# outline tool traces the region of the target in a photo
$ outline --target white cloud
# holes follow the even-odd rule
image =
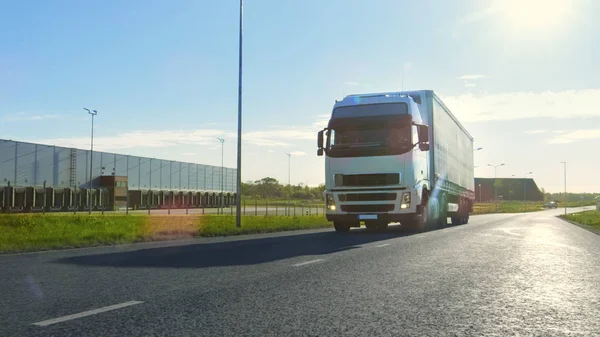
[[[275,151],[271,149],[270,149],[266,152],[272,153],[276,152]]]
[[[455,115],[463,122],[469,122],[499,120],[514,120],[532,118],[558,118],[562,119],[578,117],[600,117],[600,108],[597,103],[600,93],[600,89],[587,89],[585,90],[569,90],[557,92],[548,91],[544,92],[511,92],[495,94],[474,95],[470,93],[456,96],[443,96],[442,99]]]
[[[235,142],[236,133],[217,129],[198,129],[194,130],[133,131],[111,136],[94,136],[94,148],[100,151],[111,151],[135,148],[162,148],[185,145],[199,145],[208,150],[221,149],[216,137],[225,137],[226,143]],[[301,128],[279,128],[271,130],[245,132],[242,137],[244,143],[258,146],[271,147],[288,147],[300,140],[315,140],[317,128],[313,127],[305,127]],[[32,142],[84,149],[89,147],[90,138],[86,137],[73,137],[38,139],[23,139]],[[181,155],[188,156],[194,156],[192,151]]]
[[[481,74],[467,74],[457,77],[457,79],[462,80],[476,80],[481,79],[488,78],[488,76]]]
[[[9,114],[5,114],[3,117],[4,120],[9,121],[35,121],[51,119],[56,119],[60,118],[60,115],[56,114],[46,114],[28,115],[24,112],[16,112],[18,113]]]
[[[289,153],[293,156],[302,156],[306,155],[306,153],[301,151],[294,151]]]
[[[320,130],[326,127],[327,127],[330,117],[330,115],[328,114],[321,114],[314,117],[317,119],[312,125],[313,128],[317,130]]]
[[[559,134],[565,133],[568,131],[564,130],[556,130],[551,132],[554,132],[552,133]]]
[[[560,134],[551,139],[547,142],[550,144],[563,144],[572,143],[578,141],[588,140],[595,139],[600,139],[600,129],[588,129],[586,130],[578,130]]]
[[[404,62],[403,65],[403,70],[406,71],[411,69],[412,67],[412,62]]]
[[[464,86],[467,87],[476,87],[476,83],[466,82],[465,82]]]
[[[359,84],[358,82],[352,81],[349,81],[342,83],[347,86],[358,86]]]
[[[184,156],[196,156],[197,154],[193,152],[186,152],[181,154]]]
[[[530,130],[525,132],[527,134],[541,134],[546,132],[546,130]]]

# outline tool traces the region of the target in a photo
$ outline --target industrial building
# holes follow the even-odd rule
[[[487,202],[495,200],[495,192],[497,195],[497,199],[507,201],[544,201],[544,195],[540,190],[535,182],[533,178],[502,178],[475,178],[476,202]]]
[[[89,201],[95,209],[112,209],[128,205],[137,208],[186,207],[212,207],[229,205],[234,201],[236,188],[236,169],[208,165],[93,151],[93,158],[90,163],[90,150],[86,150],[0,139],[0,209],[11,211],[34,210],[42,208],[67,210],[89,208]]]

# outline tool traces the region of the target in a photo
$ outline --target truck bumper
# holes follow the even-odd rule
[[[388,213],[384,214],[377,214],[369,215],[377,218],[362,219],[360,214],[325,214],[328,221],[356,223],[356,222],[373,220],[374,221],[380,221],[390,223],[395,222],[412,221],[418,219],[418,215],[414,213],[406,214],[391,214]]]

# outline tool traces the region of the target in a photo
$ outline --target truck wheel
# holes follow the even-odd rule
[[[341,222],[334,222],[334,227],[337,233],[344,233],[349,232],[350,228],[350,224],[349,223]]]
[[[453,226],[457,226],[463,224],[463,217],[459,216],[452,216],[451,218],[451,222]]]
[[[448,198],[446,193],[443,193],[440,199],[439,210],[438,228],[442,228],[446,227],[447,223],[447,216],[448,202]]]
[[[422,213],[417,220],[412,221],[408,222],[406,227],[412,230],[419,232],[426,232],[435,229],[436,223],[432,216],[430,209],[427,205],[421,205]]]
[[[462,223],[464,224],[468,224],[469,220],[469,216],[467,213],[467,215],[463,217],[463,221]]]

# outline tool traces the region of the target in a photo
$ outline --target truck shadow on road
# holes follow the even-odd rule
[[[292,258],[300,256],[318,256],[358,248],[362,245],[384,240],[404,237],[414,234],[399,227],[392,226],[384,231],[371,231],[363,229],[357,229],[345,234],[339,234],[332,231],[305,234],[289,235],[278,237],[247,239],[226,242],[208,243],[193,243],[188,245],[161,247],[122,252],[70,257],[58,260],[58,263],[72,264],[86,266],[134,267],[177,268],[203,268],[225,266],[252,265]]]

